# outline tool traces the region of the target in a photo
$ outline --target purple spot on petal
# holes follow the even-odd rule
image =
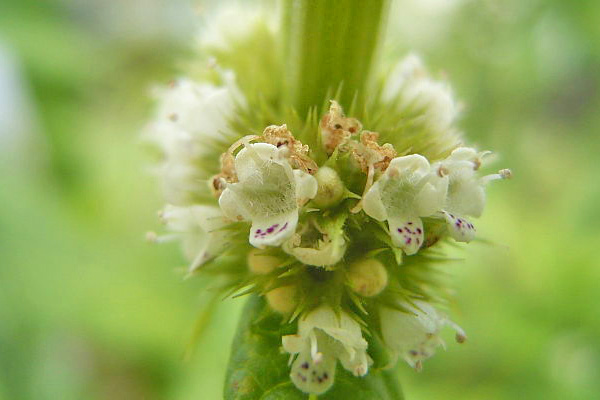
[[[410,237],[406,239],[406,244],[410,244],[412,241],[412,237],[411,239]]]
[[[408,225],[412,225],[414,223],[412,222],[408,222]]]
[[[418,234],[422,234],[422,229],[421,228],[417,228],[417,230],[416,230]]]
[[[288,224],[287,222],[277,231],[280,232],[281,232],[287,228]]]
[[[399,228],[396,230],[400,233],[401,233],[404,231],[400,228]]]

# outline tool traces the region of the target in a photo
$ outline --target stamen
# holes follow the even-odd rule
[[[311,357],[315,363],[316,364],[320,363],[322,359],[322,353],[318,352],[318,345],[316,336],[314,332],[315,331],[311,331],[309,335],[310,344],[311,352]]]
[[[510,169],[502,169],[496,174],[492,174],[482,177],[480,181],[484,185],[492,181],[497,180],[505,179],[509,179],[512,177],[512,173]]]
[[[152,241],[155,243],[164,243],[173,241],[178,239],[181,237],[181,233],[174,233],[158,236],[153,232],[151,233],[149,232],[150,235],[147,234],[147,239],[153,239]],[[152,233],[154,233],[155,237],[152,236]]]
[[[361,211],[363,202],[363,200],[366,194],[371,187],[373,183],[374,174],[375,170],[374,166],[371,162],[368,167],[367,182],[366,180],[365,188],[362,195],[361,199],[357,204],[357,205],[349,211],[354,214],[355,214]],[[394,171],[389,171],[392,172]]]

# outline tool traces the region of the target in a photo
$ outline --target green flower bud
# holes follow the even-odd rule
[[[363,259],[354,263],[349,267],[347,275],[351,289],[360,295],[366,297],[372,297],[378,295],[387,286],[388,280],[388,275],[386,270],[382,263],[375,259]]]
[[[328,208],[336,205],[343,199],[345,191],[344,185],[336,171],[329,167],[321,167],[315,176],[318,183],[318,189],[317,194],[313,200],[314,205],[320,208]]]
[[[284,314],[288,314],[292,312],[296,308],[298,303],[296,293],[297,291],[295,286],[283,286],[274,289],[270,291],[266,294],[266,298],[269,305],[273,310],[279,313]]]
[[[253,273],[259,275],[265,275],[270,273],[274,270],[281,264],[281,260],[274,256],[266,254],[264,250],[258,249],[252,249],[248,254],[247,258],[247,262],[249,270]]]

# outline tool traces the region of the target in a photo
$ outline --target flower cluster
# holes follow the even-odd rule
[[[282,336],[282,349],[290,355],[291,381],[305,393],[321,394],[332,386],[338,365],[356,376],[365,376],[373,365],[392,365],[399,357],[418,370],[443,342],[439,334],[446,324],[455,330],[458,343],[467,339],[464,331],[434,306],[444,302],[444,283],[436,280],[434,272],[445,242],[471,242],[477,234],[473,219],[481,216],[485,203],[485,188],[489,181],[511,177],[509,169],[483,175],[487,153],[463,146],[455,122],[460,108],[446,83],[431,79],[418,57],[411,55],[382,78],[382,89],[374,89],[361,111],[353,108],[348,117],[335,99],[319,115],[315,109],[307,120],[300,120],[290,111],[276,112],[240,89],[247,83],[243,71],[210,64],[210,84],[181,79],[159,93],[158,117],[149,125],[147,136],[162,152],[159,170],[169,203],[160,214],[168,233],[150,238],[160,241],[179,237],[190,261],[189,272],[222,275],[221,288],[229,293],[254,293],[264,296],[269,308],[297,333]],[[383,345],[389,358],[384,364],[370,350],[374,339]]]

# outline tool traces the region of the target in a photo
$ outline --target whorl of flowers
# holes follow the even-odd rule
[[[470,242],[477,236],[474,218],[481,216],[485,203],[485,188],[489,181],[511,177],[509,169],[485,175],[486,154],[464,145],[455,123],[460,108],[446,82],[431,79],[418,57],[411,55],[382,76],[362,106],[353,105],[346,110],[332,97],[323,110],[311,109],[306,119],[298,117],[263,76],[279,77],[283,67],[273,59],[263,60],[266,71],[249,70],[247,60],[237,65],[228,55],[260,36],[275,38],[268,26],[258,26],[226,47],[205,45],[205,52],[215,57],[196,73],[197,79],[183,78],[158,92],[158,116],[148,127],[147,135],[163,153],[159,169],[168,202],[160,216],[169,232],[153,239],[180,238],[189,261],[189,273],[221,275],[221,289],[229,294],[254,293],[264,296],[272,310],[296,333],[282,336],[282,349],[290,354],[291,380],[302,391],[320,395],[333,384],[338,366],[357,376],[367,375],[373,362],[370,352],[372,340],[381,342],[393,361],[399,357],[418,370],[443,342],[439,332],[446,324],[456,330],[459,343],[466,339],[464,331],[435,308],[447,302],[445,284],[437,279],[436,267],[444,258],[441,251],[447,241]],[[254,91],[256,81],[265,83],[259,97]]]

